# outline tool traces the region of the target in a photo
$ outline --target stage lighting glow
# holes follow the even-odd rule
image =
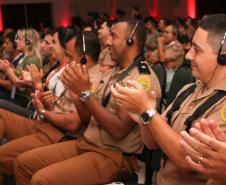
[[[69,22],[68,18],[63,18],[61,22],[61,25],[64,27],[68,27],[69,26]]]
[[[192,18],[196,18],[196,0],[187,0],[187,15]]]
[[[3,24],[2,13],[1,4],[0,7],[0,30],[2,33],[3,29]]]

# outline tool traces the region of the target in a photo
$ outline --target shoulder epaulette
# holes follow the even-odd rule
[[[147,64],[143,61],[139,63],[138,66],[137,65],[140,74],[151,74],[150,70]]]

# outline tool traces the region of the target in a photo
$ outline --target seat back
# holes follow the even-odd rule
[[[194,83],[195,80],[192,75],[190,66],[189,65],[185,63],[186,64],[181,65],[175,72],[169,91],[165,96],[166,107],[172,103],[175,98],[177,94],[182,88],[184,86],[187,84],[192,83]]]
[[[152,68],[152,69],[155,73],[159,81],[161,89],[162,95],[162,97],[159,103],[158,112],[161,113],[163,104],[163,102],[165,95],[166,78],[166,71],[163,63],[162,62],[158,62],[154,64],[153,64],[151,68]]]

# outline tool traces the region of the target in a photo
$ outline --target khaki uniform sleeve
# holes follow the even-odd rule
[[[140,74],[133,80],[135,80],[142,85],[148,94],[150,95],[150,92],[153,91],[156,93],[157,97],[157,102],[159,102],[161,98],[162,95],[161,90],[160,84],[158,79],[153,70],[149,67],[150,73],[151,74]]]
[[[60,113],[75,112],[77,112],[77,109],[72,99],[71,98],[69,91],[66,90],[66,91],[62,97],[60,97],[54,105],[53,112]]]

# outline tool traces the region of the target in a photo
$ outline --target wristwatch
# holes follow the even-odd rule
[[[46,111],[45,109],[41,109],[39,113],[39,116],[40,120],[44,120],[45,119],[45,115]]]
[[[149,109],[147,110],[140,115],[140,119],[143,124],[145,125],[149,124],[154,115],[158,113],[156,109]]]
[[[91,91],[82,91],[80,95],[80,99],[83,103],[87,103],[89,99],[93,94]]]

